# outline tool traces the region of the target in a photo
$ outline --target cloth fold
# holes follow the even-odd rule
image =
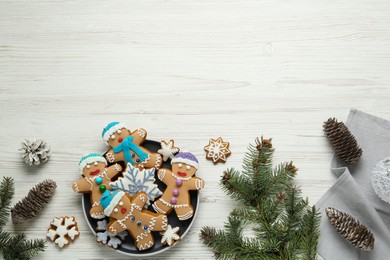
[[[333,173],[339,177],[335,183],[321,198],[316,204],[322,214],[320,229],[320,238],[318,248],[319,255],[326,259],[352,259],[373,260],[390,259],[390,205],[380,199],[373,190],[371,182],[371,174],[375,166],[378,162],[386,157],[390,156],[390,122],[380,118],[352,108],[349,115],[345,123],[351,132],[356,138],[359,145],[363,149],[363,154],[357,165],[347,167],[335,157],[332,160],[331,165]],[[330,224],[325,212],[325,207],[333,207],[350,214],[366,226],[373,232],[375,239],[375,245],[373,250],[369,252],[365,252],[355,248],[339,234]]]

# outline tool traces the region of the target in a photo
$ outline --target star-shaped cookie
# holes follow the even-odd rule
[[[204,148],[207,153],[206,154],[206,158],[212,160],[215,165],[219,162],[226,162],[227,158],[231,153],[232,152],[228,149],[229,147],[229,142],[224,142],[222,138],[218,137],[217,139],[210,139],[208,145],[204,147]]]
[[[163,161],[167,161],[169,159],[173,159],[173,158],[180,150],[179,148],[174,146],[174,142],[175,141],[171,140],[169,142],[162,140],[161,143],[161,149],[157,150],[159,151],[157,152],[163,156]]]
[[[179,229],[179,227],[176,227],[172,228],[169,224],[165,232],[160,232],[160,233],[162,236],[161,243],[163,244],[167,244],[170,246],[174,244],[176,240],[177,241],[180,240],[180,236],[178,235]]]

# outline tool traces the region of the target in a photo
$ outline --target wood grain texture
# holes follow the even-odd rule
[[[30,237],[43,237],[53,216],[72,215],[78,219],[81,236],[68,248],[61,250],[49,242],[47,251],[34,259],[129,259],[103,246],[98,246],[83,217],[81,206],[81,196],[72,192],[71,183],[79,177],[77,166],[82,153],[94,151],[103,152],[106,148],[100,137],[101,128],[108,122],[114,120],[122,121],[134,128],[143,127],[147,129],[149,138],[156,140],[173,138],[179,147],[195,152],[200,161],[199,176],[206,180],[206,189],[202,191],[198,217],[190,233],[175,248],[151,259],[211,259],[213,253],[199,241],[199,229],[206,225],[222,227],[228,213],[235,203],[225,196],[218,184],[222,171],[228,167],[241,168],[241,162],[248,143],[261,134],[273,138],[276,149],[275,162],[293,160],[300,170],[296,181],[313,204],[336,180],[328,168],[332,153],[322,133],[322,122],[332,115],[344,121],[351,106],[390,120],[390,2],[386,0],[371,1],[367,0],[326,1],[308,0],[285,1],[281,0],[216,0],[94,1],[70,1],[0,0],[0,116],[2,143],[0,150],[0,176],[13,176],[16,182],[15,202],[23,197],[33,185],[49,177],[58,183],[57,193],[41,215],[28,224],[14,226],[9,222],[7,229],[26,232]],[[24,165],[17,151],[23,138],[34,136],[44,138],[52,147],[53,155],[49,163],[39,168],[30,168]],[[230,142],[232,153],[225,165],[214,165],[205,159],[203,148],[209,139],[219,136]]]

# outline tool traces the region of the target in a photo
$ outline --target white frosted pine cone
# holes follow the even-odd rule
[[[48,161],[51,154],[50,152],[50,148],[44,140],[40,139],[33,138],[31,139],[27,139],[22,143],[22,147],[19,149],[19,153],[21,154],[23,159],[25,163],[31,166],[32,165],[40,165],[41,163],[45,163]]]

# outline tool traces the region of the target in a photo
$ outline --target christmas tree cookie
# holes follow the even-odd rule
[[[119,122],[111,122],[103,129],[102,133],[102,137],[107,143],[111,147],[106,154],[107,160],[111,163],[123,161],[126,163],[130,163],[139,168],[144,168],[148,169],[152,168],[159,169],[162,163],[162,158],[160,154],[151,152],[147,149],[141,146],[144,141],[145,141],[147,134],[146,130],[141,128],[136,130],[132,132],[123,124]]]
[[[101,155],[96,153],[91,153],[82,157],[79,163],[79,167],[81,174],[85,177],[73,183],[72,187],[75,192],[82,193],[91,193],[91,204],[90,215],[92,218],[99,219],[105,218],[102,206],[100,204],[100,199],[104,191],[113,189],[109,184],[112,178],[122,172],[122,168],[119,164],[115,164],[107,168],[107,162],[105,158]]]

